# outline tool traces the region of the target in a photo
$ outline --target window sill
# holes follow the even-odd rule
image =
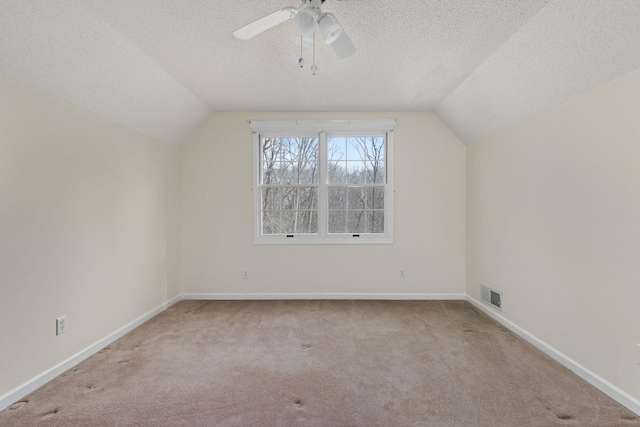
[[[270,238],[254,239],[254,245],[388,245],[394,243],[392,238],[387,237],[365,238],[329,238],[323,239],[303,237],[296,237],[292,238]]]

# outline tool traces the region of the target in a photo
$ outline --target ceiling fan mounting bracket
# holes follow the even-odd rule
[[[319,9],[321,6],[326,0],[301,0],[302,3],[307,7],[320,10]]]

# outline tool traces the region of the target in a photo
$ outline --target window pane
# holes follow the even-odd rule
[[[384,211],[367,211],[367,233],[384,233]]]
[[[346,187],[329,187],[328,194],[328,203],[329,209],[347,209],[347,194]]]
[[[308,234],[310,233],[317,234],[318,230],[318,215],[317,211],[318,197],[317,187],[294,187],[278,188],[268,187],[262,189],[262,201],[263,207],[262,222],[262,234],[293,234],[297,233]]]
[[[269,163],[263,163],[262,168],[262,184],[273,184],[292,183],[291,179],[295,176],[293,168],[290,164],[281,162],[273,162]]]
[[[295,220],[295,229],[297,234],[317,234],[318,230],[317,219],[317,211],[297,211],[297,216]]]
[[[366,192],[367,193],[366,200],[366,205],[367,209],[384,209],[384,187],[380,186],[375,186],[371,187],[367,187]]]
[[[281,138],[282,144],[282,158],[284,161],[288,161],[292,162],[297,160],[299,156],[298,155],[299,150],[298,147],[298,138]]]
[[[281,208],[282,196],[282,189],[278,188],[271,187],[267,187],[262,189],[262,210],[278,210]]]
[[[298,181],[298,176],[297,171],[292,164],[286,163],[281,163],[281,166],[279,170],[279,175],[278,184],[296,184]]]
[[[305,210],[313,210],[317,209],[318,204],[317,199],[317,187],[307,187],[305,188],[298,188],[297,193],[298,198],[295,202],[295,208]]]
[[[268,235],[269,234],[279,234],[279,212],[275,211],[263,211],[262,214],[262,234]]]
[[[318,142],[317,138],[309,138],[305,137],[303,138],[296,138],[290,140],[285,151],[285,158],[301,170],[305,169],[305,165],[318,163]]]
[[[385,166],[384,161],[369,161],[366,165],[366,175],[367,183],[376,184],[385,184]]]
[[[364,161],[366,158],[366,150],[365,139],[361,137],[353,137],[348,139],[347,148],[347,160],[358,161]]]
[[[263,162],[269,163],[273,163],[275,161],[281,160],[280,155],[281,148],[280,139],[276,138],[264,138],[262,141],[262,157]]]
[[[280,211],[280,234],[294,234],[295,230],[296,211],[292,211],[288,210],[289,211]]]
[[[346,211],[342,210],[337,211],[335,210],[329,210],[328,227],[328,233],[346,233]]]
[[[318,137],[300,137],[298,138],[264,138],[262,141],[262,182],[266,184],[272,184],[276,183],[285,184],[290,183],[294,184],[301,183],[317,183],[318,179]]]
[[[365,138],[365,143],[367,155],[367,159],[381,160],[385,158],[385,151],[384,142],[385,138],[380,136],[375,137],[369,137]]]
[[[299,175],[299,179],[298,184],[318,184],[318,167],[317,163],[313,162],[303,162],[300,164]]]
[[[262,180],[263,184],[288,184],[297,182],[297,177],[292,165],[281,162],[274,162],[269,164],[263,162]]]
[[[360,184],[365,182],[365,170],[363,162],[347,162],[347,171],[348,175],[347,179],[347,183],[352,184]]]
[[[348,209],[365,209],[365,187],[349,187],[347,192],[348,200]]]
[[[328,183],[336,183],[343,184],[347,182],[346,173],[346,163],[342,161],[338,162],[329,162],[328,167]]]
[[[297,140],[298,148],[298,160],[309,162],[317,162],[318,158],[318,139],[305,137]]]
[[[291,210],[295,209],[296,204],[297,188],[295,187],[283,187],[278,189],[279,194],[281,194],[281,199],[280,210]]]
[[[275,166],[273,162],[269,163],[263,162],[262,167],[262,173],[261,182],[264,184],[273,184],[275,180],[274,175],[274,168]]]
[[[329,137],[327,143],[327,148],[328,160],[331,161],[343,160],[346,159],[345,146],[346,148],[346,139],[343,137]]]
[[[347,216],[347,233],[361,233],[365,232],[365,210],[349,210]]]

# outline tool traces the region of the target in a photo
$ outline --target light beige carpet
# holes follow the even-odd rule
[[[463,301],[182,301],[76,367],[0,413],[0,426],[426,426],[640,426],[639,418]]]

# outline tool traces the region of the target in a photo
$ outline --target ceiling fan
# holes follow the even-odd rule
[[[326,0],[301,0],[302,6],[298,8],[288,6],[282,8],[247,25],[233,32],[234,37],[243,40],[247,40],[273,27],[294,18],[295,27],[301,38],[301,46],[314,46],[314,62],[311,68],[313,74],[316,74],[317,68],[315,61],[315,35],[318,31],[325,44],[332,46],[338,58],[347,58],[355,53],[355,47],[346,33],[333,14],[321,12],[320,7]],[[298,63],[301,68],[305,65],[301,54]]]

